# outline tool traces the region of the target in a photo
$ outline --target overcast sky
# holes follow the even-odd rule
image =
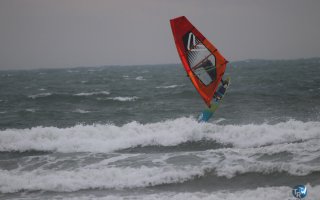
[[[228,60],[232,61],[248,59],[290,59],[314,57],[320,57],[320,0],[0,0],[0,69],[53,68],[83,66],[151,64],[179,63],[180,61],[174,45],[169,19],[179,16],[184,15],[215,45]]]

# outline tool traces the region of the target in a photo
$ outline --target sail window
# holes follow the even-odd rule
[[[201,82],[207,86],[211,83],[216,80],[216,61],[214,56],[201,42],[192,32],[188,32],[190,33],[185,34],[183,38],[184,43],[188,61],[191,69],[196,76],[198,77]]]

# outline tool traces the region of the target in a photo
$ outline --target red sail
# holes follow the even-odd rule
[[[220,54],[216,47],[212,44],[190,23],[186,17],[183,16],[170,20],[170,22],[175,42],[177,50],[183,65],[187,73],[193,84],[207,105],[210,106],[210,103],[217,88],[225,71],[227,62],[225,58]]]

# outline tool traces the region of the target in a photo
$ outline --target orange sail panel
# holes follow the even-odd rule
[[[183,16],[170,20],[170,22],[175,42],[177,50],[183,65],[190,79],[197,90],[207,105],[210,106],[210,103],[217,88],[225,71],[227,62],[225,58],[220,54],[216,47],[207,40],[188,20],[185,16]]]

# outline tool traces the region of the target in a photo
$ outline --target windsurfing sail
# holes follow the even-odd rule
[[[200,95],[209,107],[211,101],[224,73],[228,62],[220,53],[215,46],[208,41],[188,20],[185,16],[181,16],[170,20],[171,27],[173,34],[176,47],[182,63],[190,79]]]

